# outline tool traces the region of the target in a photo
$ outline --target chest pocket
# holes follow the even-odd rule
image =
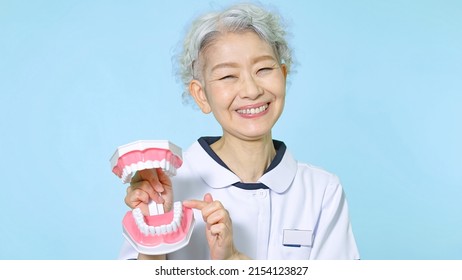
[[[296,259],[300,260],[305,259],[309,259],[311,251],[313,238],[313,231],[311,230],[286,229],[285,229],[284,228],[282,239],[282,254],[284,259]]]
[[[282,252],[282,259],[289,260],[289,259],[294,260],[308,260],[310,257],[311,251],[311,247],[306,247],[304,246],[298,247],[282,246],[281,250]]]

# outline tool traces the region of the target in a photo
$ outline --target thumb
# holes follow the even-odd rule
[[[204,201],[208,203],[213,202],[213,198],[211,194],[209,193],[208,193],[204,195]]]

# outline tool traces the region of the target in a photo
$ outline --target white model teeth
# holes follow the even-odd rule
[[[182,208],[182,202],[178,201],[174,203],[173,218],[171,223],[159,226],[150,226],[146,223],[143,215],[140,208],[136,208],[132,210],[132,214],[135,221],[139,229],[145,236],[152,235],[163,235],[175,232],[181,227],[181,221],[183,213]]]
[[[144,162],[142,161],[137,162],[130,165],[126,165],[123,170],[122,177],[122,181],[125,183],[131,182],[130,181],[135,172],[140,170],[156,168],[162,168],[165,173],[170,177],[176,175],[176,169],[173,164],[169,161],[165,159],[164,159],[160,161],[151,161],[149,160]]]
[[[253,108],[247,109],[237,110],[238,113],[241,114],[251,115],[260,113],[264,111],[268,108],[268,103],[257,108]]]

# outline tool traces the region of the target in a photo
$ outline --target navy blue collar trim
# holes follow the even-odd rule
[[[266,189],[270,189],[265,184],[261,183],[249,183],[238,182],[233,184],[233,186],[234,186],[241,189],[250,190]]]
[[[223,167],[229,170],[230,170],[228,166],[221,160],[218,155],[214,152],[210,146],[211,145],[220,139],[220,137],[202,137],[198,139],[198,141],[201,146],[207,153],[207,154],[219,164]]]
[[[197,140],[201,146],[207,153],[214,160],[223,167],[231,171],[231,170],[213,150],[210,146],[214,143],[220,139],[220,137],[202,137]],[[273,144],[275,148],[276,152],[276,156],[275,157],[267,169],[264,173],[271,171],[273,169],[281,162],[286,150],[286,145],[281,141],[273,140]],[[249,190],[266,189],[270,189],[262,183],[249,183],[237,182],[233,184],[233,185],[239,188]]]

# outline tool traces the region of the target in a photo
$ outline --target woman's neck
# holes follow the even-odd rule
[[[270,165],[276,154],[272,139],[271,134],[268,135],[258,140],[248,141],[225,135],[217,141],[211,145],[212,149],[235,174],[245,183],[255,183],[262,176],[269,165]]]

